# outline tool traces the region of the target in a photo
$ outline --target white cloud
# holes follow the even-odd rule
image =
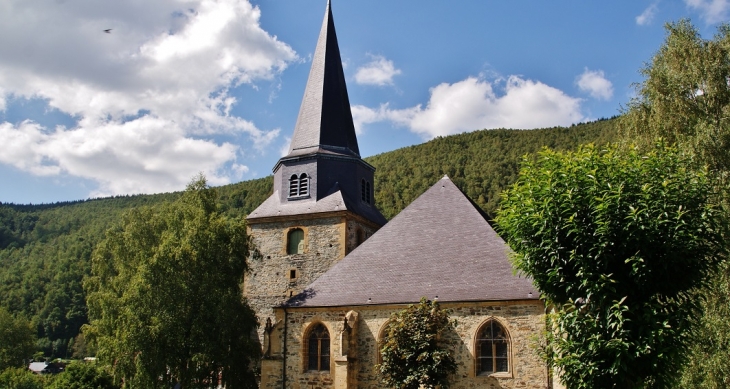
[[[359,135],[363,133],[364,125],[368,123],[372,123],[384,120],[386,117],[385,113],[387,110],[387,104],[382,106],[379,110],[374,110],[366,106],[358,105],[351,106],[351,112],[353,117],[353,121],[356,133]]]
[[[232,164],[231,169],[237,179],[242,179],[243,175],[249,172],[249,168],[246,166],[238,164]]]
[[[358,126],[380,121],[388,120],[407,127],[427,139],[480,129],[506,128],[529,129],[572,124],[584,119],[580,111],[580,99],[571,97],[557,89],[536,81],[526,80],[516,76],[510,76],[506,81],[503,94],[499,97],[494,91],[493,85],[486,81],[471,77],[453,84],[443,83],[431,89],[431,97],[425,109],[420,105],[405,109],[392,109],[386,104],[374,109],[362,106],[353,106],[353,115]]]
[[[297,57],[290,47],[267,33],[259,26],[260,10],[245,0],[175,0],[107,2],[88,0],[46,2],[42,5],[22,0],[6,0],[0,4],[0,109],[4,108],[5,96],[45,99],[51,107],[78,118],[77,127],[49,130],[29,122],[17,125],[1,124],[0,141],[11,146],[0,151],[0,160],[34,174],[69,174],[96,180],[103,194],[144,193],[181,189],[197,171],[205,171],[212,185],[225,183],[245,172],[246,166],[236,164],[236,146],[213,140],[215,134],[246,135],[253,147],[262,148],[278,137],[279,129],[261,130],[249,121],[229,114],[236,101],[228,92],[231,87],[260,80],[271,80]],[[16,155],[24,150],[31,150],[26,157]]]
[[[355,75],[355,80],[358,84],[365,85],[375,85],[379,86],[392,85],[394,76],[401,74],[401,70],[396,69],[392,61],[382,56],[372,56],[372,61],[358,68]]]
[[[730,13],[730,1],[726,0],[684,0],[688,7],[692,8],[700,12],[702,19],[704,19],[706,23],[711,24],[727,21]]]
[[[286,136],[284,140],[285,140],[283,144],[281,146],[279,150],[280,157],[284,157],[289,154],[289,150],[291,143],[292,138],[288,136]]]
[[[602,70],[592,71],[586,68],[583,73],[576,78],[576,83],[580,89],[580,90],[588,93],[596,99],[609,100],[613,97],[613,87],[611,82],[605,78],[605,74]]]
[[[5,144],[0,150],[0,161],[37,175],[56,175],[63,172],[76,176],[94,180],[99,183],[99,188],[90,196],[104,196],[122,193],[146,193],[178,190],[189,182],[192,172],[203,171],[211,184],[219,185],[228,182],[228,173],[222,165],[234,159],[237,147],[228,143],[219,145],[206,140],[187,137],[183,129],[167,121],[146,116],[140,119],[123,123],[109,123],[87,127],[83,126],[70,130],[61,127],[51,131],[46,131],[36,123],[27,121],[15,126],[8,123],[0,124],[0,137]],[[239,171],[245,167],[233,165],[231,171]]]
[[[637,24],[642,26],[651,24],[653,20],[658,9],[658,4],[656,1],[643,11],[640,15],[635,18]]]

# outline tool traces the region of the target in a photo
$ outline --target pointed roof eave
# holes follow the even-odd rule
[[[325,14],[300,110],[293,134],[288,156],[292,156],[326,152],[360,157],[359,152],[338,44],[333,19],[330,2],[328,1]]]
[[[279,193],[275,192],[266,200],[247,216],[247,221],[256,222],[259,220],[282,217],[288,217],[300,215],[317,215],[345,211],[353,213],[379,226],[384,225],[387,221],[377,209],[373,207],[364,205],[358,201],[354,201],[346,196],[340,189],[339,183],[337,183],[318,201],[297,201],[281,204],[279,200]]]

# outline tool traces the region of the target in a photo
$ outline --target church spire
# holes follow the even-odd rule
[[[338,44],[335,30],[330,1],[328,0],[326,12],[317,43],[307,84],[291,143],[288,156],[296,156],[323,152],[341,154],[359,157],[359,152]]]

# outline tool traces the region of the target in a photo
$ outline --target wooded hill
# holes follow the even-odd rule
[[[95,244],[102,239],[106,230],[118,221],[123,212],[133,207],[150,206],[177,198],[181,193],[128,196],[38,205],[0,204],[0,304],[12,312],[28,316],[37,327],[40,345],[47,356],[71,357],[73,343],[82,324],[87,322],[85,297],[82,285],[83,278],[90,273],[90,260]],[[499,202],[499,193],[516,179],[521,158],[544,147],[561,150],[574,149],[577,145],[587,143],[605,144],[617,138],[616,118],[566,127],[559,127],[535,130],[487,130],[437,138],[425,143],[369,157],[365,160],[376,167],[375,182],[376,204],[389,220],[445,174],[450,178],[489,215],[493,216]],[[271,194],[273,181],[270,177],[218,187],[220,208],[229,216],[242,217],[249,213]]]

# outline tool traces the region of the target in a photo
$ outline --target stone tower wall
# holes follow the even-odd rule
[[[260,323],[259,334],[263,342],[263,327],[266,319],[274,317],[273,307],[280,305],[290,297],[299,293],[358,245],[358,234],[364,241],[376,231],[375,227],[351,215],[254,223],[249,223],[249,234],[259,254],[249,259],[249,271],[244,277],[244,295],[256,313]],[[304,252],[300,254],[287,254],[287,241],[288,231],[300,227],[304,232]]]

